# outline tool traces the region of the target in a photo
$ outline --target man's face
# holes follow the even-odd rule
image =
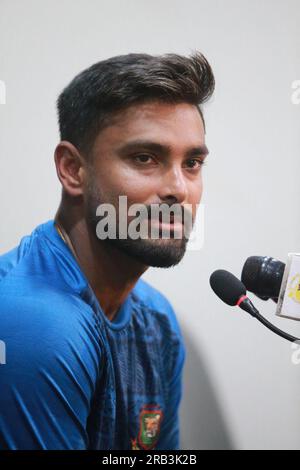
[[[99,219],[96,215],[96,209],[100,204],[109,203],[115,207],[118,216],[119,196],[127,196],[128,209],[134,203],[144,204],[150,211],[151,203],[160,206],[164,203],[170,206],[175,203],[182,208],[186,204],[190,204],[193,223],[202,193],[201,161],[205,159],[207,153],[202,119],[196,107],[186,103],[174,104],[153,101],[134,105],[117,114],[111,125],[99,132],[94,144],[92,154],[92,162],[89,167],[84,197],[86,221],[95,232]],[[145,238],[107,239],[103,242],[113,245],[146,266],[169,267],[178,264],[185,252],[187,239],[184,235],[175,239],[172,230],[168,239],[160,237],[155,239]],[[127,225],[133,217],[128,216]]]

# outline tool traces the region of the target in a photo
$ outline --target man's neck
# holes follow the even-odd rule
[[[60,207],[55,217],[58,227],[74,255],[78,263],[88,280],[90,285],[98,300],[102,309],[109,320],[111,321],[131,291],[142,274],[146,271],[148,267],[140,263],[127,255],[110,244],[98,239],[96,234],[91,233],[83,217],[65,216],[66,212]]]

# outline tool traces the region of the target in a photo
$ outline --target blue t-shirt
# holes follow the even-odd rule
[[[172,306],[160,292],[140,278],[118,311],[113,321],[108,320],[72,253],[55,228],[54,220],[40,225],[29,235],[22,238],[18,246],[0,257],[0,341],[5,347],[5,360],[0,361],[0,449],[147,449],[179,449],[179,425],[178,412],[182,389],[181,387],[185,350],[179,327]]]

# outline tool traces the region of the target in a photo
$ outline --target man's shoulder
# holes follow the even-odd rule
[[[14,285],[19,286],[37,274],[42,274],[42,271],[46,272],[49,264],[45,260],[48,254],[47,250],[47,246],[44,238],[41,234],[41,228],[43,224],[41,224],[34,229],[31,233],[23,236],[20,240],[18,245],[5,253],[0,255],[0,292]]]
[[[22,237],[18,245],[6,252],[0,255],[0,288],[2,282],[5,278],[11,274],[21,265],[23,261],[29,253],[33,242],[35,237],[34,237],[33,233],[30,235],[26,235]]]
[[[49,294],[57,295],[59,291],[72,294],[80,293],[87,287],[87,282],[74,259],[70,251],[58,234],[54,226],[54,221],[50,220],[37,226],[30,234],[22,237],[18,246],[0,256],[0,297],[4,296],[15,295],[17,296],[35,292],[38,297],[49,286]]]
[[[0,306],[1,328],[1,337],[22,334],[33,339],[43,338],[54,339],[57,343],[60,338],[76,339],[81,332],[88,330],[91,334],[95,334],[93,313],[90,307],[78,296],[62,291],[56,289],[43,283],[39,285],[30,286],[30,283],[23,282],[15,292],[10,289],[6,291],[4,289],[0,290]]]
[[[47,364],[50,368],[55,365],[58,358],[65,360],[77,369],[82,364],[88,364],[91,369],[94,364],[98,364],[101,353],[101,349],[98,331],[96,327],[92,309],[79,296],[61,291],[41,283],[37,290],[37,286],[30,286],[27,282],[25,286],[20,284],[19,291],[0,292],[0,317],[1,325],[0,338],[7,346],[7,351],[13,359],[22,365],[25,360],[26,368],[31,361],[37,368],[41,364]],[[11,361],[12,367],[15,361]],[[23,361],[22,355],[26,356]]]
[[[70,265],[61,268],[60,263],[61,254],[52,247],[51,243],[40,230],[50,222],[37,226],[30,235],[23,236],[18,246],[0,256],[0,313],[2,329],[2,337],[5,332],[8,336],[15,331],[32,332],[32,337],[37,337],[41,332],[45,335],[56,335],[60,337],[75,334],[79,323],[93,323],[92,314],[89,305],[80,297],[79,293],[81,286],[74,281],[73,271]],[[70,278],[69,283],[64,274],[64,270]]]

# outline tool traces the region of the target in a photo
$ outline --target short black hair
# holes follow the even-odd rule
[[[107,126],[113,114],[133,104],[156,100],[172,103],[186,102],[197,106],[204,123],[203,116],[200,105],[210,98],[215,88],[215,80],[211,67],[201,52],[195,51],[188,57],[172,53],[155,56],[143,53],[133,53],[112,57],[94,64],[77,75],[63,90],[57,100],[60,135],[61,140],[67,140],[77,147],[81,151],[87,153],[91,150],[95,139],[100,130]]]

